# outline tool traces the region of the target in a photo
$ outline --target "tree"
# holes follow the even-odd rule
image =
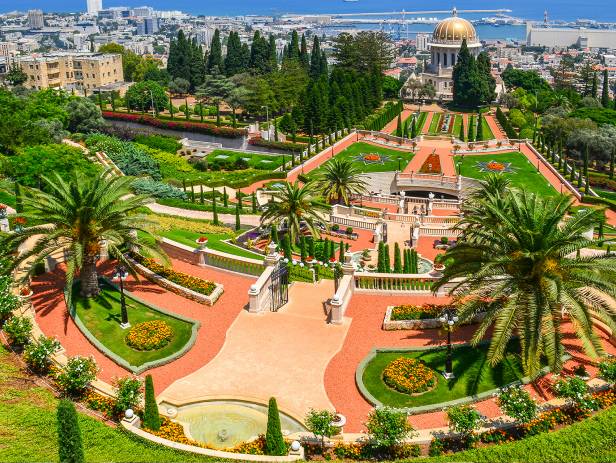
[[[164,89],[159,83],[152,81],[143,81],[131,85],[127,91],[125,97],[127,107],[144,112],[154,108],[156,114],[167,107],[168,99]]]
[[[2,239],[1,243],[13,249],[29,240],[33,240],[32,248],[15,258],[11,268],[16,268],[25,262],[42,262],[47,256],[61,252],[66,255],[66,284],[69,300],[75,275],[79,270],[81,282],[81,294],[85,297],[93,297],[99,293],[98,276],[96,265],[102,250],[102,242],[106,243],[108,252],[130,271],[134,272],[132,263],[124,255],[124,249],[146,250],[154,256],[161,256],[153,238],[147,228],[152,224],[138,210],[150,202],[150,198],[141,195],[129,196],[131,179],[124,177],[110,177],[106,171],[92,178],[87,178],[80,174],[71,175],[67,182],[56,173],[49,177],[41,177],[46,191],[34,190],[24,199],[25,215],[28,222],[45,224],[23,228]],[[36,265],[30,265],[23,278],[29,277],[34,271]],[[140,232],[151,240],[140,240],[136,232]]]
[[[171,94],[178,95],[185,95],[189,93],[190,89],[190,81],[181,77],[177,77],[169,82],[168,89]]]
[[[108,43],[101,46],[98,51],[99,53],[118,54],[122,55],[123,74],[124,80],[128,82],[134,81],[134,76],[138,66],[143,58],[132,51],[119,44],[111,42],[113,43]]]
[[[172,39],[170,43],[168,60],[167,63],[167,69],[169,76],[173,79],[180,77],[192,82],[191,63],[191,57],[192,51],[191,42],[188,41],[182,29],[179,29],[176,39]]]
[[[403,273],[403,270],[401,256],[400,248],[398,242],[396,242],[394,246],[394,273]]]
[[[408,422],[406,413],[389,407],[378,407],[371,411],[365,424],[370,442],[376,448],[386,452],[391,456],[393,454],[393,450],[405,440],[412,437],[414,429]]]
[[[241,229],[240,212],[239,207],[239,203],[236,203],[235,214],[235,230],[238,231]]]
[[[152,376],[148,374],[145,379],[145,401],[144,414],[143,427],[151,430],[158,431],[161,425],[161,421],[157,402],[155,396]]]
[[[220,105],[221,101],[226,100],[235,86],[234,83],[225,76],[217,71],[217,68],[214,68],[212,73],[205,76],[203,85],[196,90],[196,94],[197,98],[205,100],[214,103],[217,109],[217,125],[220,125]]]
[[[222,48],[219,29],[216,29],[213,36],[210,46],[206,68],[206,72],[209,74],[217,73],[221,73],[224,71],[223,67],[222,52]]]
[[[483,421],[479,412],[470,405],[459,405],[450,408],[447,412],[449,423],[449,427],[452,432],[459,433],[465,439],[467,444],[470,444],[472,440],[474,432],[480,428]]]
[[[63,399],[58,402],[56,417],[57,417],[58,451],[59,461],[63,463],[85,463],[85,458],[83,450],[81,434],[79,426],[78,417],[74,404],[69,399]]]
[[[68,122],[68,130],[74,133],[87,133],[99,131],[104,127],[105,123],[100,110],[92,101],[86,98],[74,98],[67,104],[67,110],[69,115]]]
[[[310,69],[309,73],[311,78],[316,79],[321,75],[321,68],[322,70],[321,61],[321,54],[319,38],[316,34],[313,39],[313,43],[311,51],[310,65]]]
[[[287,454],[287,449],[282,434],[280,421],[280,417],[277,405],[276,399],[272,397],[269,401],[268,408],[268,417],[266,434],[265,439],[265,454],[273,456],[281,456]]]
[[[321,442],[321,452],[323,452],[325,447],[325,438],[329,438],[335,434],[337,429],[333,424],[335,418],[335,414],[328,410],[318,410],[310,409],[306,416],[304,423],[307,429],[315,435],[315,437],[320,438]]]
[[[219,220],[217,210],[217,206],[216,193],[215,189],[212,189],[212,206],[213,220],[212,220],[214,225],[219,225]]]
[[[309,230],[313,236],[319,236],[316,227],[316,222],[321,221],[329,207],[318,202],[313,184],[310,181],[302,186],[297,182],[293,183],[286,182],[281,186],[273,191],[273,199],[264,206],[264,210],[261,216],[261,221],[262,225],[280,224],[283,221],[287,226],[291,242],[296,243],[303,227]]]
[[[367,190],[368,184],[363,180],[361,172],[352,161],[336,157],[324,165],[322,173],[316,180],[316,187],[321,193],[327,201],[331,203],[336,202],[340,204],[348,205],[350,200],[350,196],[364,194]]]
[[[607,69],[603,71],[603,79],[602,88],[601,103],[604,108],[609,108],[610,106],[609,87],[609,80],[608,73]]]
[[[241,42],[238,32],[231,31],[228,38],[227,45],[227,51],[224,62],[224,72],[229,77],[246,71],[246,64]]]
[[[483,104],[487,104],[494,99],[494,94],[495,82],[491,75],[490,68],[491,68],[489,56],[482,52],[476,60],[470,52],[467,45],[466,39],[464,39],[461,46],[452,74],[453,82],[453,99],[455,104],[464,107],[476,107]]]
[[[9,68],[5,76],[5,81],[13,86],[18,86],[23,84],[27,81],[28,75],[22,70],[20,66],[14,63]]]
[[[464,239],[454,248],[448,250],[445,256],[453,262],[445,268],[443,277],[435,284],[434,291],[455,278],[459,278],[451,290],[459,296],[458,315],[462,323],[481,310],[486,310],[486,317],[474,333],[472,341],[475,345],[483,339],[488,328],[494,326],[487,359],[493,366],[502,360],[510,339],[517,334],[520,338],[522,366],[525,374],[531,376],[537,374],[541,367],[541,358],[545,357],[552,371],[561,371],[564,352],[562,326],[566,316],[577,328],[574,334],[581,339],[586,354],[594,358],[604,352],[592,318],[596,317],[611,328],[616,326],[613,299],[616,285],[616,260],[615,256],[573,257],[576,251],[592,244],[584,235],[596,221],[594,210],[584,210],[567,219],[572,200],[564,195],[554,198],[545,198],[522,192],[513,191],[504,196],[487,194],[485,199],[471,202],[471,209],[464,211],[475,218],[465,218],[459,226],[465,227]],[[491,302],[486,306],[486,298]]]
[[[336,36],[333,40],[333,49],[332,53],[337,65],[341,67],[355,70],[359,72],[370,72],[375,68],[382,71],[390,68],[395,59],[395,48],[388,33],[380,31],[362,31],[356,34],[342,33]]]

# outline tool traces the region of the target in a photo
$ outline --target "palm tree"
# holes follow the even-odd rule
[[[368,184],[361,177],[361,171],[348,159],[335,158],[324,165],[323,172],[316,181],[316,187],[326,199],[330,203],[337,202],[345,205],[349,205],[349,196],[353,194],[364,194],[367,190]]]
[[[447,251],[446,258],[452,262],[445,270],[443,276],[435,285],[435,290],[447,284],[451,293],[459,297],[458,311],[461,322],[467,320],[485,309],[487,315],[475,332],[471,342],[475,344],[482,340],[489,328],[494,327],[487,359],[493,365],[502,360],[508,343],[514,335],[520,338],[522,365],[525,373],[532,376],[539,372],[542,357],[546,359],[553,372],[561,371],[564,351],[562,328],[563,321],[570,320],[587,354],[594,357],[604,353],[600,339],[595,331],[592,318],[597,318],[614,330],[616,325],[616,257],[604,255],[578,258],[577,251],[592,244],[584,235],[593,225],[596,219],[594,211],[588,210],[567,218],[567,211],[573,202],[569,197],[543,198],[523,192],[513,192],[506,196],[507,206],[489,199],[482,202],[486,213],[482,227],[470,226],[464,230],[464,237],[457,246]],[[465,229],[467,219],[463,219],[458,226]]]
[[[81,279],[81,294],[85,297],[95,296],[99,293],[97,264],[103,245],[106,244],[109,254],[119,260],[129,271],[133,271],[133,267],[123,254],[127,249],[144,249],[154,256],[161,257],[155,240],[139,240],[136,231],[142,232],[151,238],[147,228],[153,224],[137,211],[151,200],[145,196],[130,196],[129,184],[133,181],[125,177],[112,177],[103,171],[99,176],[89,179],[77,174],[67,182],[58,175],[43,178],[46,191],[33,190],[24,198],[25,216],[30,222],[42,224],[24,228],[4,238],[3,242],[11,250],[30,239],[34,240],[31,247],[14,260],[13,269],[27,261],[40,262],[53,254],[64,253],[66,257],[66,284],[70,292],[77,271]],[[35,267],[31,265],[26,276],[30,275]]]
[[[318,234],[316,227],[317,222],[323,220],[328,213],[328,207],[324,204],[317,202],[314,193],[313,183],[309,182],[300,187],[298,182],[293,183],[285,182],[284,185],[274,190],[273,197],[265,206],[261,219],[262,225],[267,225],[284,223],[287,225],[289,237],[291,243],[296,243],[301,232],[302,225],[305,225],[315,238]]]

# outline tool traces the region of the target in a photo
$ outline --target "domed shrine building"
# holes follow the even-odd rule
[[[467,45],[471,54],[477,57],[481,51],[482,47],[474,27],[468,20],[458,17],[455,7],[452,12],[452,16],[441,21],[436,26],[428,44],[431,55],[430,63],[419,77],[413,75],[409,79],[419,79],[422,84],[431,83],[436,91],[436,99],[443,100],[453,100],[453,83],[452,74],[463,40],[466,39]]]

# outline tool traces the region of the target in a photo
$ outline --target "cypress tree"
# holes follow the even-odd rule
[[[593,98],[597,98],[598,94],[598,82],[597,73],[595,72],[594,71],[593,75],[591,91],[591,95]]]
[[[417,252],[415,249],[411,249],[413,250],[410,250],[410,260],[411,264],[410,273],[416,274],[419,273],[418,264],[418,259]]]
[[[235,230],[238,231],[241,229],[240,213],[239,209],[239,205],[236,205],[235,214]]]
[[[288,235],[285,235],[282,240],[282,247],[285,258],[289,260],[290,261],[292,261],[292,251],[290,241]]]
[[[310,238],[308,241],[308,253],[309,257],[311,257],[315,258],[315,242],[313,238]]]
[[[204,197],[203,186],[201,183],[200,188],[200,203],[203,204],[204,204]]]
[[[410,138],[414,139],[415,138],[417,137],[417,122],[415,117],[413,117],[411,124],[411,134]]]
[[[212,191],[212,204],[213,220],[213,224],[215,225],[219,225],[216,200],[215,190],[213,188]]]
[[[307,258],[306,241],[304,236],[303,234],[300,238],[300,245],[299,243],[300,248],[300,252],[301,262],[305,262]]]
[[[242,194],[240,189],[238,189],[236,193],[236,198],[239,205],[239,208],[241,212],[243,209],[242,198]]]
[[[472,142],[475,141],[475,136],[474,125],[475,120],[474,116],[471,116],[469,120],[468,137],[468,142]]]
[[[601,100],[602,106],[607,109],[610,105],[609,90],[609,82],[608,73],[607,69],[603,71],[603,78],[602,93]]]
[[[402,118],[401,113],[398,113],[397,124],[396,132],[396,136],[401,137],[402,137]]]
[[[310,63],[310,59],[309,54],[307,48],[307,42],[304,34],[302,34],[299,58],[300,62],[306,71],[310,70],[309,69]]]
[[[253,190],[252,196],[251,194],[252,202],[252,212],[255,213],[257,212],[257,201],[256,194]]]
[[[480,141],[484,140],[483,127],[482,114],[478,112],[477,121],[477,125],[476,136],[475,141]]]
[[[335,252],[336,246],[334,240],[330,241],[330,248],[329,255],[330,259],[336,257]]]
[[[401,259],[401,255],[400,248],[398,242],[396,242],[394,246],[394,273],[403,273],[403,268]]]
[[[194,181],[191,181],[191,202],[194,203],[195,203],[196,196],[195,195],[194,185]]]
[[[214,71],[214,68],[217,68],[219,72],[223,72],[222,49],[221,41],[220,37],[220,33],[218,29],[216,29],[211,42],[210,47],[206,68],[207,73],[211,75]]]
[[[73,402],[67,399],[63,399],[58,402],[56,417],[57,415],[58,452],[60,462],[65,463],[81,463],[85,462],[81,434],[79,426],[77,413]]]
[[[274,223],[273,225],[272,223],[270,233],[270,237],[271,241],[277,244],[279,243],[279,237],[277,227]]]
[[[464,120],[462,117],[461,126],[460,124],[459,138],[461,141],[465,141],[465,133]]]
[[[19,182],[15,180],[14,186],[15,200],[16,206],[15,204],[15,209],[17,213],[22,213],[23,211],[23,198],[21,190],[21,186]]]
[[[389,245],[385,243],[384,250],[384,262],[385,272],[387,273],[391,273],[390,253]]]
[[[226,191],[226,187],[227,186],[223,187],[223,205],[225,208],[228,207],[228,195]]]
[[[313,44],[311,52],[310,63],[310,77],[314,79],[318,78],[320,74],[321,70],[321,62],[320,64],[321,57],[320,44],[319,39],[317,35],[315,35],[313,40]]]
[[[155,397],[152,375],[147,375],[145,379],[145,400],[144,415],[143,426],[148,429],[156,431],[160,429],[161,422],[157,403]]]
[[[575,178],[575,172],[576,174],[575,167],[575,162],[572,161],[571,165],[570,176],[570,181],[573,182]]]
[[[379,273],[385,273],[385,243],[381,242],[379,242],[379,247],[377,257],[377,262],[376,266]]]
[[[341,241],[339,245],[339,257],[338,259],[340,263],[344,263],[344,259],[345,249],[344,243]]]
[[[590,185],[588,173],[589,155],[589,151],[588,144],[585,149],[584,156],[584,166],[583,164],[584,170],[585,183],[584,194],[588,196],[590,189]]]
[[[269,401],[268,408],[268,414],[267,429],[265,439],[265,454],[273,456],[281,456],[286,455],[287,452],[286,445],[283,438],[282,433],[279,413],[276,400],[272,397]]]

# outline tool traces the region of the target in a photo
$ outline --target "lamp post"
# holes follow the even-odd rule
[[[397,159],[398,161],[398,170],[400,173],[401,169],[401,159],[402,159],[399,155]]]
[[[264,109],[262,108],[266,109],[266,117],[267,131],[268,137],[267,135],[267,140],[270,141],[270,134],[269,115],[269,107],[266,105],[265,105],[260,108]]]
[[[444,378],[448,380],[455,377],[453,373],[452,364],[452,354],[451,333],[454,325],[458,320],[458,318],[454,311],[450,309],[446,309],[439,318],[439,320],[447,330],[447,353],[445,366],[445,370],[443,373]]]
[[[153,117],[156,117],[156,109],[154,103],[153,97],[153,93],[151,89],[148,89],[151,97],[151,102],[153,114]]]
[[[128,271],[127,273],[125,266],[119,265],[115,268],[115,272],[113,276],[113,280],[119,279],[120,292],[121,296],[121,322],[120,326],[125,329],[131,326],[128,320],[128,316],[127,311],[124,291],[123,282],[128,276]]]

